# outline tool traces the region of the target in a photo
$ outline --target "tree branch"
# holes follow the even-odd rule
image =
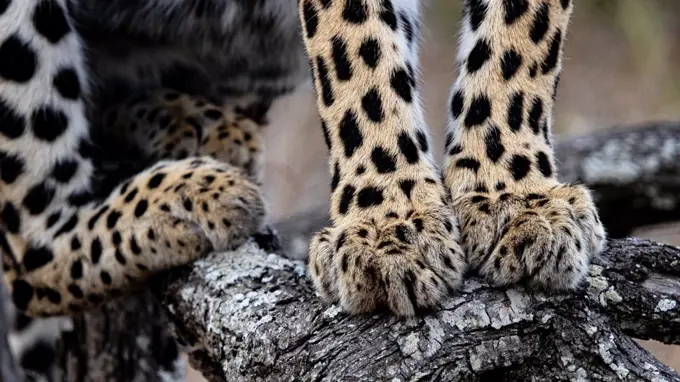
[[[449,299],[441,309],[428,316],[404,320],[386,315],[352,317],[319,301],[306,277],[304,263],[265,253],[251,242],[234,252],[216,254],[195,263],[189,271],[177,272],[162,287],[162,304],[168,307],[181,330],[205,345],[201,355],[220,365],[224,376],[209,376],[215,380],[241,381],[288,380],[314,381],[323,380],[402,380],[433,379],[442,381],[477,380],[513,376],[512,380],[526,380],[537,375],[547,381],[570,380],[587,375],[592,381],[620,377],[625,381],[651,381],[662,377],[669,381],[680,381],[680,377],[630,340],[623,332],[676,344],[680,339],[680,285],[672,282],[660,287],[657,275],[670,275],[669,280],[680,279],[680,249],[637,239],[614,240],[600,259],[595,260],[584,287],[571,294],[552,296],[526,292],[523,288],[494,289],[474,278],[466,282],[462,291]]]
[[[607,229],[609,236],[620,238],[631,234],[634,229],[647,225],[680,220],[680,122],[659,122],[613,129],[559,141],[555,147],[558,163],[560,178],[567,182],[580,182],[587,185],[594,191],[594,196],[601,218]]]

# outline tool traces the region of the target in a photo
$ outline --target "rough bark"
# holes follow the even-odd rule
[[[378,314],[368,317],[350,317],[338,308],[320,303],[305,275],[305,263],[265,253],[251,243],[232,253],[216,254],[195,263],[189,271],[175,273],[162,288],[163,302],[173,313],[175,323],[205,346],[202,355],[220,366],[224,375],[208,375],[213,380],[242,381],[398,381],[431,380],[443,381],[528,380],[565,381],[588,377],[592,381],[622,380],[627,381],[680,381],[680,376],[656,360],[626,335],[680,344],[680,249],[637,239],[613,240],[603,255],[593,263],[585,285],[576,292],[557,296],[529,293],[522,288],[494,289],[474,278],[467,281],[462,291],[444,303],[443,308],[423,317],[403,319]]]
[[[319,302],[304,274],[304,264],[269,253],[277,246],[271,235],[263,235],[233,252],[213,255],[154,283],[153,294],[160,298],[183,337],[203,343],[205,347],[191,353],[191,363],[213,380],[243,381],[274,380],[546,380],[619,380],[680,381],[679,377],[626,336],[655,339],[667,343],[680,344],[680,249],[633,239],[612,241],[604,257],[595,261],[584,288],[572,294],[556,296],[528,295],[521,287],[507,290],[492,289],[473,278],[439,310],[428,316],[404,320],[383,316],[353,318]],[[650,125],[564,140],[556,146],[563,180],[584,182],[594,189],[601,215],[611,235],[619,237],[642,225],[680,219],[680,123]],[[162,311],[150,292],[119,302],[75,319],[76,332],[64,336],[63,357],[67,380],[119,381],[154,380],[181,372],[181,365],[169,365],[168,334]],[[326,211],[314,212],[279,225],[284,236],[284,252],[297,256],[305,254],[308,235],[326,223]],[[0,342],[0,373],[12,372],[1,356],[5,353]],[[0,316],[0,331],[6,328]]]

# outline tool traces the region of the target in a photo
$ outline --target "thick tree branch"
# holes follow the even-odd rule
[[[659,122],[613,129],[559,141],[556,148],[560,178],[568,182],[580,182],[589,186],[594,192],[594,197],[602,219],[611,237],[621,237],[630,235],[635,228],[663,222],[680,221],[680,122]]]
[[[309,381],[419,380],[458,381],[512,376],[514,380],[526,380],[531,375],[547,381],[572,380],[586,375],[592,380],[610,380],[615,377],[625,381],[651,381],[661,377],[668,381],[680,381],[680,377],[639,347],[622,332],[673,343],[680,341],[680,285],[671,282],[664,286],[658,284],[658,275],[669,275],[668,280],[680,278],[680,249],[635,239],[613,241],[600,259],[594,261],[587,281],[578,292],[556,296],[528,293],[522,288],[494,289],[474,278],[467,281],[462,291],[448,300],[441,309],[427,316],[403,320],[385,315],[366,317],[349,317],[337,307],[321,303],[305,276],[305,263],[265,253],[251,243],[232,253],[215,254],[194,264],[188,272],[177,272],[162,289],[163,305],[168,307],[180,328],[206,347],[201,355],[220,365],[226,381],[300,380]]]

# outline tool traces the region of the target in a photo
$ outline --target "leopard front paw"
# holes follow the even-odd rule
[[[353,314],[366,313],[386,309],[400,316],[411,316],[424,309],[433,307],[460,285],[465,270],[464,255],[455,239],[459,233],[455,219],[448,210],[434,210],[410,211],[404,216],[391,215],[382,220],[350,218],[333,227],[324,229],[315,236],[310,244],[309,269],[315,286],[325,300],[329,302],[339,302],[342,307]]]
[[[580,283],[586,274],[591,257],[602,250],[605,242],[605,233],[588,190],[581,186],[569,185],[559,185],[540,193],[519,194],[515,193],[505,193],[493,195],[474,193],[465,194],[454,201],[454,208],[461,220],[461,241],[471,268],[496,285],[524,283],[536,288],[555,291],[573,289]]]

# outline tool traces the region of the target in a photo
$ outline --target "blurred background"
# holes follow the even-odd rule
[[[575,8],[565,46],[564,67],[555,110],[554,131],[558,138],[590,131],[654,120],[680,120],[680,0],[581,0],[575,2]],[[326,150],[315,108],[313,90],[308,86],[274,104],[270,123],[265,133],[266,152],[265,190],[274,222],[327,205],[330,177],[327,169]],[[442,151],[448,92],[457,72],[453,61],[463,0],[422,0],[425,4],[421,48],[421,92],[427,119],[434,135],[433,144],[438,155]],[[680,245],[680,225],[666,225],[640,230],[636,236]],[[680,347],[663,346],[657,343],[643,342],[661,360],[680,372]],[[191,371],[188,380],[199,381],[195,373]]]

